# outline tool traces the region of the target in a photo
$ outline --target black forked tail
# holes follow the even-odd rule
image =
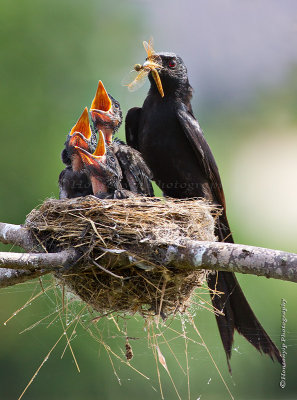
[[[214,274],[210,274],[208,278],[208,285],[211,290],[211,298],[214,307],[225,314],[223,315],[216,315],[216,318],[220,334],[226,354],[229,371],[231,373],[230,361],[234,332],[234,328],[242,335],[261,353],[269,355],[273,361],[276,360],[282,364],[282,358],[278,349],[265,331],[253,312],[242,291],[234,273],[228,272],[219,272]],[[233,242],[231,234],[226,242]],[[222,232],[220,229],[219,236],[221,238]],[[213,294],[216,292],[222,292],[222,294]]]
[[[218,274],[209,275],[208,282],[209,289],[224,293],[220,295],[215,295],[211,293],[212,302],[214,307],[225,314],[223,315],[216,315],[216,318],[220,334],[226,354],[229,371],[231,374],[230,360],[233,341],[234,328],[242,335],[261,353],[268,354],[272,360],[276,360],[280,363],[283,361],[279,351],[255,316],[244,295],[234,274],[229,272],[218,272]]]

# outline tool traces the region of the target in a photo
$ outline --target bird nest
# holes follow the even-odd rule
[[[197,199],[185,200],[154,198],[134,198],[122,200],[101,200],[91,196],[66,200],[47,199],[39,208],[34,210],[28,215],[25,225],[33,234],[46,252],[55,252],[75,247],[78,255],[76,264],[55,274],[60,284],[73,293],[102,315],[114,312],[133,314],[138,312],[144,316],[158,314],[163,317],[185,311],[189,304],[191,295],[195,289],[203,284],[207,273],[203,270],[186,269],[182,267],[172,266],[166,257],[168,246],[183,246],[189,239],[207,241],[215,241],[214,228],[219,211],[205,201]]]

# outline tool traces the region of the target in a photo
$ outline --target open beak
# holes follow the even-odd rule
[[[112,118],[113,120],[112,106],[112,102],[108,95],[108,94],[101,80],[100,80],[98,84],[97,90],[94,98],[91,105],[90,110],[91,115],[94,122],[98,118],[103,122],[109,122]]]
[[[89,145],[84,135],[79,132],[74,132],[71,136],[69,142],[69,146],[73,148],[79,147],[80,148],[87,150],[89,149]]]
[[[160,77],[157,69],[159,69],[163,67],[159,64],[153,61],[153,59],[148,58],[143,65],[144,69],[149,69],[151,73],[156,84],[158,90],[162,98],[164,97],[164,93]]]
[[[76,146],[75,147],[79,154],[85,166],[93,166],[97,169],[101,168],[100,167],[100,163],[104,163],[106,159],[106,148],[104,136],[102,132],[103,131],[99,131],[99,136],[97,146],[93,154],[89,153],[88,151],[83,148]]]
[[[86,106],[85,108],[79,119],[76,124],[75,124],[71,130],[69,135],[72,136],[76,133],[79,133],[84,136],[84,138],[88,140],[91,138],[91,134],[92,134],[89,122],[88,110]]]

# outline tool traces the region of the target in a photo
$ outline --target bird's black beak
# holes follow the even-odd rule
[[[164,93],[160,77],[158,71],[158,69],[161,69],[162,67],[161,65],[155,62],[152,58],[148,58],[143,65],[144,70],[145,69],[149,69],[156,84],[158,90],[162,98],[163,96],[164,98]]]
[[[69,146],[73,147],[78,146],[83,148],[87,150],[88,149],[88,145],[87,141],[89,141],[91,137],[91,130],[89,122],[88,110],[87,107],[86,107],[80,117],[76,124],[74,125],[69,134],[70,138],[69,142]]]

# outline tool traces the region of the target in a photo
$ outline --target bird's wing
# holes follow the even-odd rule
[[[66,147],[62,150],[61,155],[61,159],[64,164],[68,166],[71,166],[71,160],[66,149]],[[65,144],[66,146],[66,143]]]
[[[84,171],[80,171],[74,172],[70,166],[69,166],[62,170],[59,176],[59,199],[68,198],[72,198],[89,195],[93,194],[92,187],[91,183],[89,178]]]
[[[257,319],[249,305],[239,285],[234,273],[220,271],[215,274],[208,275],[208,282],[209,288],[213,290],[211,297],[215,309],[224,311],[224,315],[216,315],[219,330],[227,357],[227,361],[230,373],[231,373],[230,361],[234,330],[235,329],[242,335],[261,353],[268,354],[274,360],[282,362],[280,352],[271,340]],[[219,222],[217,228],[217,232],[220,241],[233,242],[225,210],[225,200],[221,181],[216,163],[199,125],[192,112],[183,105],[177,111],[179,122],[197,157],[199,164],[204,170],[206,175],[209,179],[214,200],[224,207],[223,213],[219,218]]]
[[[126,141],[128,145],[132,147],[137,150],[139,150],[138,143],[138,129],[140,118],[142,108],[138,107],[134,107],[129,110],[126,117],[125,122]]]
[[[145,195],[150,197],[154,196],[154,194],[151,182],[152,174],[150,170],[147,166],[140,153],[136,150],[117,140],[113,142],[113,150],[120,165],[122,171],[123,177],[122,185],[124,189],[126,189],[134,193]]]
[[[225,208],[225,199],[221,181],[217,165],[215,161],[214,157],[208,144],[206,141],[198,122],[193,115],[186,107],[183,103],[181,107],[180,105],[177,110],[177,114],[179,122],[184,132],[194,151],[201,168],[203,168],[205,172],[205,176],[209,177],[210,187],[214,197],[214,201]]]

